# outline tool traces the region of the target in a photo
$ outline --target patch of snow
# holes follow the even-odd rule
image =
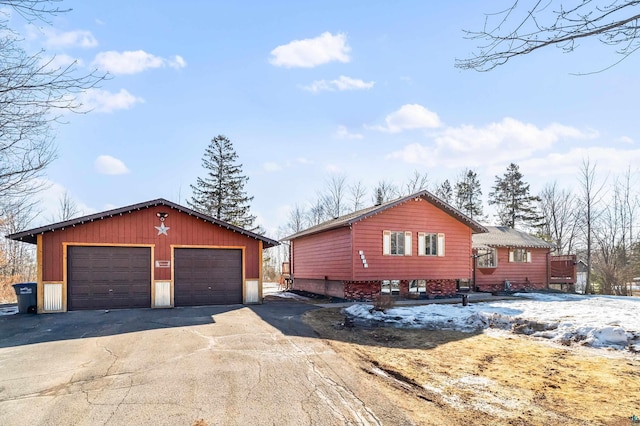
[[[306,301],[311,300],[308,298],[294,293],[284,291],[271,294],[273,296],[284,298],[296,299],[297,300]]]
[[[14,306],[0,307],[0,316],[5,315],[13,315],[19,313],[17,304],[16,306]]]
[[[374,311],[371,304],[355,304],[345,309],[346,313],[354,318],[385,323],[400,327],[455,330],[466,332],[490,329],[508,330],[514,333],[549,339],[564,344],[579,344],[599,348],[607,348],[637,352],[640,348],[640,298],[608,296],[590,296],[567,294],[517,293],[518,300],[506,300],[471,304],[465,307],[460,304],[435,304],[407,307],[399,307],[381,311]]]

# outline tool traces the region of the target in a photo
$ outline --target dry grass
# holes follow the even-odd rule
[[[391,295],[381,294],[374,300],[373,305],[373,309],[377,311],[384,311],[393,308],[395,305],[395,299]]]
[[[496,336],[445,331],[407,330],[388,328],[342,328],[335,325],[345,320],[339,309],[322,309],[306,313],[305,319],[333,348],[356,366],[370,373],[372,380],[380,381],[380,388],[418,424],[431,425],[451,424],[464,425],[632,425],[631,416],[640,416],[640,358],[610,352],[599,352],[610,356],[599,355],[594,350],[556,346],[524,336]]]
[[[9,303],[17,303],[17,299],[14,288],[11,285],[19,281],[17,281],[6,279],[0,279],[0,304]]]

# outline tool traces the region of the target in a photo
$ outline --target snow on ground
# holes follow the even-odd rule
[[[346,308],[346,313],[356,319],[388,323],[400,327],[408,327],[457,330],[467,332],[492,328],[549,339],[566,345],[575,343],[598,348],[608,348],[640,352],[640,298],[607,296],[586,296],[565,294],[517,293],[518,300],[506,300],[470,304],[465,307],[460,304],[433,304],[389,309],[385,312],[373,311],[371,304],[356,304]]]
[[[3,305],[5,306],[0,306],[0,316],[5,315],[13,315],[18,313],[18,306],[16,305]]]

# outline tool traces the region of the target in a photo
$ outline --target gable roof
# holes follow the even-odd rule
[[[554,245],[532,235],[508,227],[498,226],[487,226],[488,233],[472,235],[472,248],[501,247],[532,248],[554,248]]]
[[[351,226],[352,224],[399,205],[412,199],[421,198],[427,201],[472,229],[474,233],[478,233],[487,232],[486,228],[428,191],[424,190],[419,192],[380,204],[359,210],[322,223],[306,229],[289,236],[282,239],[284,241],[292,240],[300,237],[315,234],[334,229],[346,226]]]
[[[5,237],[13,240],[26,242],[33,244],[37,244],[37,235],[64,229],[65,228],[85,224],[83,223],[107,219],[114,216],[130,213],[147,208],[159,206],[166,206],[170,208],[200,219],[225,228],[229,230],[263,242],[265,248],[276,246],[280,244],[279,242],[236,226],[190,209],[161,198],[145,202],[89,215],[32,229],[8,235]]]

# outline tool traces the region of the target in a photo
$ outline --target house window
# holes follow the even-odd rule
[[[518,248],[520,249],[512,249],[509,253],[509,261],[511,262],[524,263],[531,262],[531,253],[525,249],[524,249]]]
[[[407,256],[411,255],[411,231],[383,231],[383,254],[386,255]]]
[[[437,256],[438,251],[437,249],[438,247],[437,234],[433,233],[424,234],[424,246],[425,250],[422,254],[429,256]]]
[[[411,280],[409,283],[409,292],[418,294],[421,293],[426,293],[426,280],[422,279],[423,280]]]
[[[477,250],[477,268],[497,268],[497,250],[494,248],[485,248]]]
[[[442,233],[430,233],[418,232],[418,254],[422,256],[444,256],[445,246],[445,235]]]
[[[381,283],[381,293],[383,294],[398,295],[400,290],[400,280],[383,280]]]
[[[404,232],[391,232],[391,243],[390,254],[395,255],[404,255],[405,251],[404,236]]]

